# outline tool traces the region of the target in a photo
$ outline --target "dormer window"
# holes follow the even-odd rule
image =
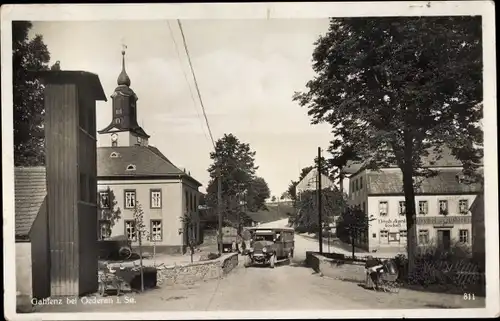
[[[112,152],[110,155],[111,158],[118,158],[118,156],[119,156],[117,152]]]
[[[129,164],[126,169],[128,170],[126,171],[134,171],[136,170],[136,166],[132,164]]]

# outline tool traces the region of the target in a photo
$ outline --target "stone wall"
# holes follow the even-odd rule
[[[360,262],[343,259],[328,258],[317,253],[311,252],[306,252],[306,262],[307,266],[311,267],[315,272],[320,273],[324,276],[340,280],[359,282],[364,282],[366,277],[364,262]]]
[[[221,278],[226,275],[238,265],[238,253],[230,253],[224,255],[217,259],[208,261],[195,262],[187,264],[163,267],[158,270],[158,280],[162,280],[166,285],[193,283],[199,281]]]

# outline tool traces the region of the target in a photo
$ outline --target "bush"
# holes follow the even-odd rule
[[[407,284],[424,286],[437,285],[448,288],[469,286],[468,282],[477,283],[479,279],[472,278],[463,280],[458,279],[458,272],[465,268],[472,268],[479,272],[476,265],[470,258],[470,251],[469,247],[455,242],[447,252],[432,244],[424,247],[419,247],[415,259],[415,270],[408,274],[408,259],[404,254],[397,255],[394,259],[400,273],[399,279]]]

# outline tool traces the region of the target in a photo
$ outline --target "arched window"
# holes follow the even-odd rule
[[[116,152],[112,152],[110,155],[111,158],[117,158],[118,157],[118,153]]]
[[[136,170],[136,166],[132,164],[131,164],[127,166],[127,170],[130,171]]]

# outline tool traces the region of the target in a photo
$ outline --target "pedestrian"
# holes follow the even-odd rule
[[[368,281],[371,281],[371,286],[374,290],[379,288],[379,274],[380,270],[384,268],[382,263],[381,263],[379,259],[373,257],[373,256],[369,255],[365,264],[365,267],[367,275],[366,280],[366,284],[364,284],[368,287],[370,286],[370,282]]]

